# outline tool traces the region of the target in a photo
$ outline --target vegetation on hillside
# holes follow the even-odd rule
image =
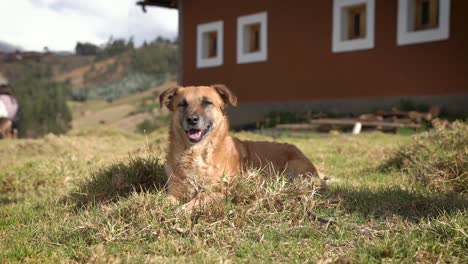
[[[157,39],[151,43],[145,44],[142,48],[133,50],[132,57],[132,62],[131,66],[132,70],[145,73],[151,75],[168,74],[172,76],[176,76],[178,69],[178,53],[176,45],[166,40],[162,39]]]
[[[154,75],[150,75],[138,72],[135,72],[126,74],[122,79],[102,84],[90,86],[72,91],[71,98],[77,101],[83,101],[97,99],[103,99],[109,101],[128,96],[136,93],[141,92],[160,85],[167,79],[169,78],[167,74]]]
[[[301,138],[281,135],[275,140],[296,144],[319,168],[320,173],[331,178],[329,190],[322,194],[316,193],[312,184],[305,179],[290,183],[279,173],[271,173],[267,170],[254,170],[239,176],[240,180],[226,181],[234,191],[210,207],[187,215],[166,200],[164,190],[165,176],[163,168],[165,149],[167,145],[167,129],[161,129],[146,135],[141,135],[94,127],[86,130],[73,130],[65,136],[49,136],[36,140],[2,141],[0,156],[0,232],[2,239],[0,246],[0,262],[77,262],[106,263],[112,262],[147,263],[174,262],[247,262],[253,259],[262,262],[378,263],[385,262],[412,263],[467,263],[466,249],[468,238],[465,231],[468,224],[466,194],[448,192],[434,193],[422,185],[412,186],[406,174],[393,170],[384,172],[374,169],[387,160],[388,154],[411,142],[410,136],[373,133],[356,136],[311,134]],[[274,140],[270,137],[245,132],[234,134],[243,139]],[[315,221],[317,215],[336,223]]]
[[[168,79],[175,78],[177,71],[178,58],[177,51],[177,46],[170,41],[159,37],[155,40],[139,48],[135,48],[132,39],[127,41],[122,39],[110,39],[106,45],[99,51],[94,63],[82,74],[84,87],[75,87],[71,95],[73,100],[82,101],[90,99],[103,99],[109,101],[149,89],[158,85]],[[102,61],[110,58],[114,59],[112,63],[104,65],[98,69],[93,66]]]
[[[96,59],[97,61],[116,56],[135,49],[135,48],[132,37],[128,40],[122,39],[118,39],[120,38],[115,39],[111,36],[108,41],[103,47],[97,54]]]
[[[70,127],[71,117],[71,113],[66,102],[69,96],[69,87],[65,84],[56,83],[51,81],[51,67],[28,64],[23,64],[19,71],[21,73],[17,78],[14,84],[14,91],[20,105],[20,118],[19,137],[37,137],[42,136],[48,133],[53,133],[58,134],[66,132]]]

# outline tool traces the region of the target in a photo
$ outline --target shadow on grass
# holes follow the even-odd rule
[[[164,169],[164,161],[158,157],[148,156],[150,157],[131,157],[129,160],[113,164],[101,169],[93,174],[89,179],[84,182],[73,192],[63,199],[64,203],[75,204],[78,208],[89,205],[115,201],[121,198],[127,197],[134,192],[164,190],[167,179]]]
[[[0,197],[0,206],[3,205],[13,204],[17,203],[22,200],[17,199],[13,198],[14,199],[8,198],[6,198]]]
[[[437,216],[444,212],[450,213],[461,210],[464,211],[468,209],[468,197],[457,193],[436,193],[422,190],[416,191],[405,190],[398,187],[384,188],[375,190],[364,188],[343,187],[337,186],[329,190],[328,198],[337,199],[346,213],[356,213],[366,218],[385,218],[397,215],[416,222],[424,218]]]

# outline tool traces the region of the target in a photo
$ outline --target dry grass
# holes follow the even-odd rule
[[[381,167],[384,169],[396,168],[407,174],[416,181],[436,191],[468,193],[468,124],[461,122],[454,122],[450,128],[438,127],[431,131],[423,133],[414,137],[412,143],[402,147]]]
[[[332,136],[310,136],[302,138],[280,136],[277,140],[295,143],[333,180],[327,192],[318,195],[313,181],[299,180],[290,183],[280,174],[265,170],[252,170],[232,180],[224,182],[231,191],[215,203],[190,214],[183,213],[179,207],[168,202],[164,190],[165,176],[162,170],[167,131],[159,130],[147,136],[102,129],[75,130],[66,136],[41,139],[0,142],[0,147],[14,151],[14,157],[1,151],[0,158],[8,170],[0,173],[0,262],[144,263],[177,262],[205,263],[232,262],[314,262],[323,263],[346,262],[403,262],[407,263],[466,262],[465,250],[468,243],[466,231],[468,224],[466,195],[453,193],[434,194],[423,187],[411,186],[406,176],[398,171],[382,172],[375,169],[398,145],[410,142],[410,137],[399,135],[370,134],[353,137],[344,135]],[[272,138],[246,133],[239,133],[242,138],[272,140]],[[331,225],[316,220],[315,215],[336,221]]]

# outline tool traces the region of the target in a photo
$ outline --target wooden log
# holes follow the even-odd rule
[[[335,126],[353,126],[360,121],[363,127],[371,127],[394,128],[421,128],[420,124],[394,122],[376,121],[363,121],[358,119],[354,119],[348,118],[350,119],[322,119],[310,120],[309,123],[297,124],[280,124],[275,127],[280,129],[301,130],[310,130],[315,128],[318,126],[326,125]]]
[[[394,122],[376,121],[362,121],[355,119],[319,119],[317,120],[312,120],[311,119],[310,124],[314,124],[341,125],[353,125],[357,122],[361,122],[362,126],[365,127],[375,127],[377,126],[395,128],[407,127],[410,128],[419,128],[421,124],[403,123],[395,121]]]
[[[408,112],[397,110],[399,109],[392,109],[392,111],[377,111],[375,115],[376,116],[380,116],[386,119],[391,117],[399,119],[402,118],[408,118],[414,121],[419,123],[423,120],[430,121],[436,118],[440,115],[441,109],[438,105],[434,105],[430,107],[429,112],[407,111]],[[360,116],[367,118],[372,117],[373,114],[365,114]]]
[[[382,116],[370,113],[366,113],[368,114],[363,114],[359,116],[359,120],[368,121],[382,121],[384,118]]]

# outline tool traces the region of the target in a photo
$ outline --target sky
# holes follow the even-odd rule
[[[73,51],[77,42],[90,42],[96,44],[103,44],[112,36],[116,38],[128,38],[133,37],[136,45],[140,45],[145,41],[151,41],[160,35],[170,39],[175,38],[177,34],[178,20],[177,10],[152,7],[147,7],[147,13],[143,13],[141,7],[134,5],[138,0],[0,0],[0,40],[19,47],[25,50],[43,51],[45,46],[54,51]]]

